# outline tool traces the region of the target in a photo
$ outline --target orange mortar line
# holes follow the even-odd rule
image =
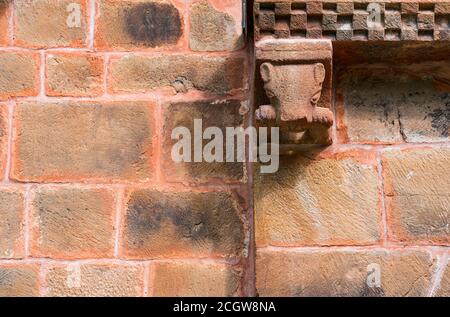
[[[39,290],[39,296],[43,296],[47,295],[47,276],[48,272],[47,267],[45,267],[42,265],[40,265],[39,270],[38,282]]]
[[[147,282],[148,283],[146,291],[146,297],[149,297],[154,296],[154,287],[153,282],[155,279],[156,273],[154,269],[153,268],[151,263],[145,264],[148,271],[148,275]],[[149,282],[152,281],[152,283]]]
[[[87,6],[89,25],[87,41],[88,39],[88,46],[91,50],[92,49],[94,48],[95,32],[96,13],[97,5],[96,0],[89,0],[88,3],[88,8]]]
[[[151,270],[151,264],[149,263],[145,263],[144,266],[144,276],[143,295],[141,296],[146,297],[148,297],[151,291],[152,291],[153,283],[150,283],[150,278],[152,282],[154,281],[153,270]]]
[[[244,101],[246,97],[244,92],[238,92],[234,94],[222,95],[213,94],[201,92],[197,92],[197,91],[184,94],[170,95],[153,91],[153,92],[138,94],[104,94],[100,96],[92,97],[73,97],[69,96],[65,97],[53,96],[45,96],[19,97],[8,99],[10,100],[14,100],[18,102],[53,102],[55,103],[88,101],[86,102],[131,101],[156,102],[160,99],[165,99],[161,102],[163,103],[186,102],[184,103],[199,101],[235,100]],[[7,102],[8,100],[0,100],[0,102]]]
[[[158,101],[156,102],[155,117],[156,115],[155,124],[155,128],[158,132],[155,136],[156,140],[154,148],[154,157],[156,169],[156,185],[160,185],[163,179],[162,172],[161,162],[163,150],[162,149],[162,140],[163,128],[162,123],[164,118],[163,118],[161,101],[158,97]]]
[[[173,55],[185,55],[203,57],[246,57],[246,50],[242,49],[234,51],[195,51],[188,49],[165,48],[167,49],[159,48],[146,48],[124,49],[108,49],[108,50],[85,47],[40,47],[36,48],[21,46],[10,45],[1,47],[0,46],[0,51],[19,51],[34,52],[45,51],[51,53],[61,52],[62,53],[94,53],[116,55],[113,57],[122,57],[130,54],[143,55],[148,57],[166,55],[170,56]]]
[[[30,224],[32,208],[32,205],[34,193],[32,186],[33,185],[27,184],[26,187],[25,191],[24,204],[24,224],[23,228],[24,250],[24,257],[29,259],[30,255],[30,239],[31,231]]]
[[[43,98],[47,97],[46,94],[46,87],[45,87],[47,75],[46,72],[46,68],[47,64],[46,61],[47,55],[45,51],[44,50],[40,50],[39,52],[40,56],[40,61],[39,78],[40,82],[39,83],[39,93],[37,97],[38,98]]]
[[[238,257],[232,258],[213,257],[197,258],[170,258],[148,259],[132,259],[110,258],[94,258],[72,259],[31,258],[23,259],[0,259],[0,265],[19,264],[50,265],[48,266],[57,265],[66,265],[70,264],[89,265],[104,265],[106,264],[138,266],[156,264],[178,264],[182,263],[193,264],[219,264],[223,265],[236,266],[240,264],[242,260]]]
[[[69,259],[37,258],[30,257],[21,259],[0,259],[0,265],[15,264],[29,264],[52,265],[59,265],[72,264],[76,263],[80,265],[99,265],[104,264],[127,265],[132,265],[139,266],[149,264],[169,263],[177,264],[181,263],[202,264],[219,264],[233,266],[242,265],[241,257],[228,258],[222,257],[205,257],[191,258],[187,257],[171,258],[143,259],[109,258],[91,258]],[[398,251],[402,252],[417,251],[426,251],[431,255],[436,257],[441,256],[450,256],[450,246],[446,247],[432,246],[408,246],[404,247],[396,246],[383,247],[374,245],[375,246],[329,246],[307,247],[278,247],[270,246],[261,248],[257,248],[258,252],[285,252],[307,254],[338,252],[351,252],[360,253],[367,252]]]
[[[120,187],[114,192],[115,200],[115,204],[114,227],[114,258],[118,258],[119,256],[120,240],[120,236],[122,224],[121,221],[122,217],[121,217],[123,213],[125,213],[124,195],[125,191],[124,187]]]
[[[381,235],[380,237],[384,245],[386,245],[388,238],[387,212],[385,198],[385,191],[383,173],[383,168],[381,154],[380,152],[377,152],[377,166],[378,174],[377,172],[378,180],[379,202],[380,203],[381,215],[380,231]]]
[[[8,45],[13,45],[14,39],[14,34],[13,36],[14,30],[14,14],[13,5],[11,5],[9,9],[9,16],[7,29],[8,35]]]
[[[25,186],[34,186],[33,191],[43,188],[55,189],[68,188],[91,189],[107,189],[116,190],[123,188],[126,190],[138,190],[142,189],[179,192],[185,192],[189,191],[200,192],[214,191],[239,190],[243,190],[247,188],[247,183],[235,184],[191,184],[187,185],[187,184],[165,182],[160,184],[154,183],[93,183],[71,182],[60,183],[56,182],[48,183],[43,183],[31,182],[27,183],[13,182],[15,183],[3,184],[0,183],[0,188],[17,188],[22,189],[27,187]]]
[[[7,144],[6,158],[6,162],[4,166],[3,184],[9,184],[10,182],[9,176],[10,174],[12,157],[11,157],[13,142],[12,138],[13,136],[13,118],[15,101],[11,100],[7,102],[6,103],[8,108],[7,123],[7,131],[8,135]]]
[[[190,3],[186,0],[185,2],[184,0],[183,11],[183,29],[184,27],[183,34],[183,46],[184,48],[189,50],[189,42],[190,26],[190,22],[189,24],[190,18],[190,12],[189,7]]]
[[[347,252],[345,251],[354,252],[362,252],[385,251],[405,251],[403,252],[412,251],[426,251],[434,255],[450,254],[450,245],[443,246],[441,245],[402,245],[390,243],[384,245],[380,244],[376,245],[341,245],[343,246],[335,245],[309,246],[281,247],[282,246],[271,246],[257,247],[257,250],[263,252],[269,252],[273,251],[277,252],[281,252],[285,251],[295,253],[315,253],[320,252],[324,253],[329,252]]]

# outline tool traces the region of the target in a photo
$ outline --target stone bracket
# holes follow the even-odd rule
[[[332,45],[330,40],[294,40],[273,39],[256,42],[256,62],[258,75],[257,79],[263,87],[265,98],[270,103],[258,105],[255,114],[257,126],[280,127],[280,147],[290,148],[294,145],[330,145],[332,141],[330,130],[334,120],[331,107],[332,67]]]

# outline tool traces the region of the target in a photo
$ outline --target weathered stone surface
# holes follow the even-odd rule
[[[30,224],[31,228],[30,248],[32,256],[39,257],[64,258],[103,258],[112,256],[114,247],[114,198],[111,190],[101,189],[58,188],[43,188],[34,193]]]
[[[450,93],[436,89],[436,83],[428,76],[432,75],[438,78],[448,70],[443,63],[439,65],[445,68],[435,72],[432,69],[437,69],[439,64],[428,67],[418,65],[410,66],[409,70],[415,77],[408,75],[408,69],[404,69],[397,72],[391,68],[372,69],[362,68],[345,70],[339,75],[338,86],[337,110],[338,118],[338,130],[341,140],[356,143],[389,143],[412,142],[439,142],[447,140],[449,136],[450,104]]]
[[[220,264],[188,263],[183,263],[156,263],[152,265],[151,270],[154,277],[150,282],[152,286],[153,292],[149,295],[160,297],[182,297],[186,296],[201,297],[224,297],[236,295],[239,285],[240,273],[232,267]]]
[[[261,76],[264,82],[264,87],[267,95],[271,98],[272,104],[280,113],[280,119],[283,121],[288,121],[303,120],[307,122],[313,122],[315,107],[321,95],[322,86],[325,76],[325,69],[322,63],[299,65],[274,65],[271,63],[263,63],[260,68]]]
[[[244,88],[244,80],[246,72],[245,60],[241,57],[223,57],[219,56],[211,57],[181,54],[158,56],[150,56],[131,54],[120,58],[112,59],[110,67],[109,86],[109,90],[114,93],[143,93],[158,89],[164,89],[173,94],[179,92],[186,92],[193,89],[201,91],[219,93],[224,93]]]
[[[23,191],[19,189],[12,189],[2,188],[0,191],[0,258],[21,258],[24,254],[24,237],[23,233],[24,217],[24,200]]]
[[[152,48],[156,47],[173,46],[177,44],[182,37],[183,31],[183,20],[178,8],[169,1],[150,1],[146,0],[134,1],[126,1],[100,0],[95,41],[98,48],[126,48],[147,47]],[[182,8],[182,4],[176,5]]]
[[[428,253],[419,251],[384,251],[380,250],[368,251],[321,251],[311,252],[267,251],[259,250],[257,256],[256,268],[257,272],[256,281],[257,291],[260,296],[386,296],[426,296],[429,291],[434,271],[434,261]],[[380,279],[378,284],[374,274],[379,274]]]
[[[142,296],[143,292],[143,270],[143,266],[139,265],[123,265],[104,263],[106,264],[88,264],[54,265],[49,267],[46,274],[47,296],[57,296],[72,297],[76,296],[89,297],[120,297],[118,296],[133,297]]]
[[[291,65],[306,64],[313,65],[317,63],[323,64],[325,71],[325,77],[322,83],[322,89],[320,93],[320,97],[317,102],[317,107],[331,108],[332,100],[332,85],[333,69],[332,65],[333,57],[333,47],[331,41],[327,40],[316,40],[312,41],[300,39],[281,41],[271,39],[255,43],[255,51],[256,59],[261,62],[271,62],[276,65],[283,64]],[[259,79],[260,73],[258,70],[256,73],[257,79],[255,83],[255,90],[258,92],[260,91],[264,93],[265,89],[263,86],[263,78]],[[313,75],[303,77],[295,73],[295,71],[291,71],[291,75],[293,79],[300,76],[300,81],[311,81],[308,83],[315,83],[312,79]],[[311,92],[311,97],[306,93],[293,90],[289,91],[292,94],[296,93],[304,96],[308,96],[310,100],[316,92]],[[268,101],[259,100],[260,96],[257,92],[255,104],[260,105]],[[298,84],[295,88],[300,88],[297,90],[302,90],[302,85]],[[296,83],[298,80],[294,80]],[[303,99],[301,102],[305,102]]]
[[[244,44],[242,30],[242,10],[240,1],[227,1],[220,0],[212,1],[202,0],[191,5],[190,10],[190,48],[195,51],[227,51],[236,50],[242,48]]]
[[[374,162],[364,162],[361,155],[354,157],[349,153],[340,157],[317,159],[299,156],[282,158],[280,162],[280,170],[274,174],[256,174],[254,178],[255,186],[255,195],[256,239],[257,245],[294,246],[304,245],[369,244],[376,242],[380,237],[380,231],[381,212],[379,206],[377,179],[377,172]]]
[[[447,261],[447,264],[445,268],[438,288],[435,294],[437,296],[445,297],[449,297],[450,295],[450,261]]]
[[[39,90],[39,59],[37,54],[28,52],[18,51],[4,51],[0,53],[0,99],[4,99],[12,97],[37,95]]]
[[[384,153],[383,158],[384,176],[386,201],[388,208],[388,219],[389,231],[394,240],[412,243],[450,243],[450,184],[448,178],[450,174],[450,166],[449,161],[450,149],[423,149],[399,151],[388,151]]]
[[[334,120],[332,111],[328,108],[318,107],[317,104],[321,96],[322,87],[326,74],[325,67],[322,63],[277,65],[270,62],[265,62],[260,67],[261,77],[264,83],[264,88],[267,96],[269,97],[271,104],[262,106],[256,111],[256,116],[257,120],[264,121],[270,120],[275,122],[278,117],[280,130],[287,133],[296,133],[305,132],[303,137],[312,143],[327,144],[331,144],[331,138],[329,129],[332,125]],[[263,117],[262,107],[268,107],[274,111],[271,117]]]
[[[93,96],[100,95],[103,91],[103,57],[96,54],[59,53],[53,54],[47,56],[47,73],[46,94],[52,96]]]
[[[34,265],[12,264],[0,264],[0,296],[5,297],[22,297],[39,296],[39,286],[38,282],[39,278],[39,267]]]
[[[444,23],[436,23],[426,24],[420,23],[423,15],[443,17],[445,22],[450,7],[448,3],[428,0],[411,2],[397,1],[343,1],[339,0],[333,1],[279,1],[255,0],[254,7],[254,32],[256,40],[264,40],[268,38],[295,38],[300,36],[317,39],[326,38],[338,41],[417,41],[448,40],[447,36],[440,36],[448,30],[448,25]],[[303,14],[308,23],[298,25],[292,22],[299,16],[299,12]],[[370,13],[380,10],[381,16],[379,22],[376,15]],[[267,23],[269,16],[273,16],[272,21],[276,19],[277,23]],[[284,25],[281,33],[280,25]]]
[[[223,155],[222,162],[206,162],[203,157],[202,162],[195,162],[195,149],[194,145],[195,141],[194,120],[202,119],[202,123],[203,131],[209,127],[216,127],[220,128],[224,137],[226,136],[226,127],[238,127],[242,126],[244,118],[239,112],[240,102],[236,101],[227,101],[223,102],[209,102],[175,103],[167,105],[164,109],[163,114],[164,119],[162,135],[163,143],[163,157],[168,158],[162,161],[164,175],[167,180],[179,182],[191,182],[198,183],[219,180],[226,182],[244,181],[244,164],[241,162],[237,162],[237,156],[235,156],[233,162],[226,162],[226,142],[223,143]],[[176,139],[172,139],[172,133],[176,127],[184,127],[188,128],[191,134],[191,145],[190,162],[175,162],[172,158],[172,148],[180,140]],[[202,140],[203,149],[211,140]],[[237,149],[237,143],[235,140],[235,149]]]
[[[128,197],[122,237],[121,253],[123,257],[145,259],[162,258],[232,256],[239,254],[243,248],[244,240],[244,230],[241,218],[241,208],[229,193],[221,192],[202,193],[188,192],[161,192],[149,190],[138,190],[130,193]]]
[[[139,102],[95,103],[79,102],[81,103],[21,103],[16,106],[14,118],[16,128],[13,154],[12,177],[17,180],[24,181],[71,181],[84,179],[93,181],[102,180],[147,180],[152,174],[152,168],[151,164],[152,154],[153,117],[151,104]]]
[[[15,43],[20,46],[39,47],[78,47],[86,45],[88,28],[87,13],[88,0],[31,0],[29,1],[14,1],[14,12],[15,19],[14,23],[15,29],[14,28]],[[77,16],[79,13],[79,22]],[[73,13],[73,17],[69,16]]]

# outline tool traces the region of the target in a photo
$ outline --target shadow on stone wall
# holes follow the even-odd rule
[[[364,47],[360,44],[336,44],[335,54],[336,86],[336,105],[338,135],[341,142],[387,144],[433,142],[448,142],[450,115],[450,45],[446,43],[435,43],[431,45],[426,43],[379,43]]]

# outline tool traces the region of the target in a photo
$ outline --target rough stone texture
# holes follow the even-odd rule
[[[68,297],[82,296],[83,297],[116,297],[120,296],[131,297],[143,296],[143,267],[140,265],[126,265],[106,264],[72,264],[67,266],[59,265],[50,266],[47,271],[46,278],[47,290],[47,296]]]
[[[446,297],[450,297],[450,261],[447,260],[447,264],[445,268],[438,288],[435,294],[437,296]]]
[[[182,44],[183,24],[182,14],[179,10],[183,8],[182,1],[174,1],[175,6],[169,1],[147,1],[149,0],[131,1],[99,0],[99,13],[97,19],[95,42],[96,47],[102,49],[111,48],[134,48],[138,47],[143,48],[147,47],[151,48],[168,46],[172,47],[178,44]]]
[[[12,97],[37,95],[39,90],[39,59],[37,54],[29,52],[17,51],[0,52],[0,99]]]
[[[14,1],[14,7],[15,17],[14,26],[15,44],[19,46],[23,46],[39,48],[44,47],[80,47],[86,45],[88,28],[87,13],[87,0],[30,0],[28,1]],[[69,5],[76,4],[81,12],[81,27],[69,26],[68,20],[71,12]]]
[[[431,67],[426,67],[419,65],[412,65],[407,68],[384,67],[370,70],[366,68],[348,69],[341,72],[338,81],[337,96],[338,132],[342,141],[358,143],[385,143],[446,141],[449,137],[450,103],[450,94],[436,88],[436,84],[429,75],[433,75],[436,78],[450,69],[443,63],[435,64]]]
[[[2,180],[4,176],[4,171],[6,167],[7,163],[8,141],[9,130],[8,117],[8,106],[5,104],[1,104],[0,102],[0,180]]]
[[[219,56],[211,57],[181,54],[158,56],[150,56],[131,54],[120,58],[112,58],[110,66],[110,73],[108,86],[110,91],[114,93],[143,93],[157,89],[163,89],[173,94],[177,92],[186,92],[193,89],[201,91],[217,93],[225,93],[233,90],[242,89],[244,85],[245,69],[245,60],[240,57],[223,57]]]
[[[244,44],[242,30],[242,3],[239,1],[226,1],[220,0],[212,1],[202,0],[202,1],[192,4],[190,10],[190,48],[195,51],[230,51],[242,48]]]
[[[256,241],[258,246],[270,245],[281,246],[320,245],[372,244],[380,238],[380,231],[381,212],[379,206],[377,179],[377,172],[374,162],[364,162],[358,160],[358,156],[362,159],[363,153],[353,158],[350,153],[341,157],[317,159],[305,156],[281,158],[279,171],[274,174],[259,174],[257,167],[254,179],[255,193]]]
[[[218,297],[235,296],[239,286],[240,272],[231,267],[220,264],[186,263],[156,263],[151,266],[152,275],[155,277],[149,283],[153,291],[150,295],[160,297]]]
[[[138,190],[128,194],[126,213],[123,219],[121,254],[128,258],[138,258],[143,259],[164,258],[231,256],[238,255],[242,250],[244,241],[244,230],[241,218],[242,209],[229,193],[221,192],[204,193],[186,192],[161,192],[149,190]]]
[[[16,131],[15,131],[12,168],[12,177],[17,180],[24,181],[62,181],[89,180],[93,181],[104,180],[148,180],[152,173],[151,159],[152,155],[153,116],[151,104],[142,102],[90,103],[74,103],[21,103],[17,105],[14,117]]]
[[[103,91],[103,70],[104,68],[102,56],[95,54],[58,53],[47,56],[47,71],[46,94],[50,96],[93,96],[100,95]]]
[[[356,251],[318,251],[310,253],[279,251],[258,251],[256,268],[257,272],[256,282],[257,291],[260,296],[387,296],[426,296],[429,291],[434,270],[434,261],[428,253],[417,251]],[[379,265],[380,273],[380,287],[372,286],[367,281],[373,282],[373,268],[368,265]]]
[[[388,208],[388,219],[389,231],[394,240],[412,243],[439,243],[450,244],[450,185],[448,179],[450,172],[450,166],[449,161],[450,149],[423,149],[385,152],[383,156],[386,201]]]
[[[9,259],[14,258],[21,258],[24,254],[23,229],[24,219],[24,202],[23,191],[19,189],[13,189],[1,188],[0,191],[0,258],[5,258]]]
[[[39,296],[39,287],[38,283],[39,275],[39,266],[16,264],[0,264],[0,297],[22,297]]]
[[[203,158],[202,162],[195,162],[194,152],[195,150],[194,144],[195,140],[194,123],[194,119],[201,119],[202,123],[203,131],[209,127],[217,127],[221,129],[224,137],[226,136],[225,127],[237,127],[242,126],[244,118],[239,114],[240,102],[236,101],[228,101],[224,102],[207,102],[175,103],[167,105],[164,109],[163,117],[164,117],[162,134],[163,144],[163,157],[170,158],[162,161],[164,175],[167,180],[177,182],[199,183],[217,180],[224,182],[235,182],[244,180],[244,164],[240,162],[236,162],[237,155],[233,162],[226,162],[225,156],[222,162],[214,162],[208,163]],[[191,134],[191,145],[190,162],[176,162],[171,159],[173,146],[177,143],[179,139],[171,139],[173,129],[178,127],[184,127],[188,128]],[[203,140],[203,150],[210,140]],[[223,157],[226,153],[226,142],[224,142]],[[235,137],[235,148],[237,148],[237,143]]]
[[[112,256],[114,247],[114,198],[111,190],[101,189],[58,188],[43,188],[34,193],[30,224],[31,229],[30,248],[31,254],[36,257],[65,258],[100,258]]]

